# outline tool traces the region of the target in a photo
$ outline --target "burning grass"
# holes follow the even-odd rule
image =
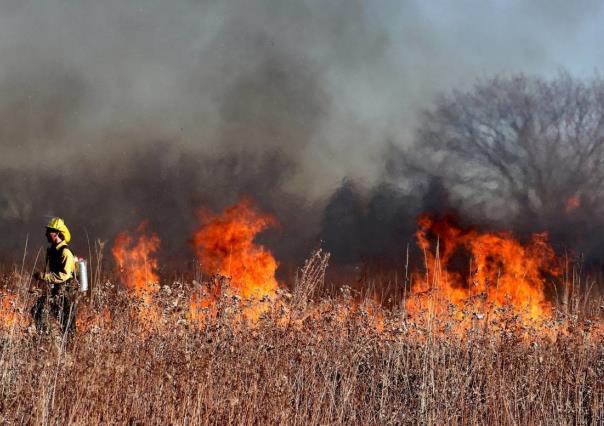
[[[230,293],[224,282],[211,313],[206,313],[203,323],[191,317],[191,294],[212,283],[162,286],[151,299],[159,314],[152,328],[134,312],[148,308],[145,301],[107,282],[97,287],[91,299],[80,299],[78,330],[72,342],[63,341],[55,328],[49,335],[37,335],[15,318],[25,318],[33,300],[17,274],[4,278],[16,297],[9,301],[13,318],[0,329],[0,412],[2,423],[39,423],[250,424],[413,424],[424,423],[521,424],[564,424],[601,423],[604,418],[604,349],[598,323],[561,313],[550,325],[553,334],[545,334],[524,324],[512,310],[501,318],[502,326],[492,330],[484,320],[477,319],[463,336],[434,330],[456,330],[458,320],[455,315],[428,323],[415,322],[401,307],[385,310],[368,300],[355,302],[346,289],[337,296],[312,301],[312,290],[320,285],[325,258],[319,254],[303,270],[292,293],[280,289],[259,318],[252,322],[243,315],[251,302]]]
[[[480,233],[426,217],[421,220],[417,243],[425,252],[425,272],[413,274],[406,296],[387,309],[373,299],[359,297],[346,285],[336,294],[320,296],[330,255],[317,250],[300,269],[291,292],[274,279],[277,262],[269,251],[253,242],[256,234],[275,222],[268,216],[257,213],[245,200],[219,215],[204,212],[192,243],[207,272],[219,272],[203,281],[160,283],[154,254],[161,241],[141,228],[119,235],[112,250],[117,268],[112,278],[103,280],[97,270],[92,293],[80,298],[76,334],[69,342],[54,327],[49,334],[38,334],[30,325],[28,310],[33,303],[29,275],[22,271],[4,276],[0,293],[0,419],[1,423],[170,424],[596,424],[604,423],[604,326],[600,316],[602,302],[581,291],[577,275],[570,284],[562,280],[563,297],[547,297],[545,289],[551,279],[561,279],[561,267],[545,235],[536,235],[523,245],[507,233]],[[454,267],[456,252],[469,253],[470,267],[461,272]]]

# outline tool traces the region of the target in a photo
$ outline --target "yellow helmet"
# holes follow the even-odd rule
[[[69,230],[62,219],[58,217],[53,217],[49,222],[46,229],[50,229],[58,231],[63,235],[63,238],[66,243],[69,243],[71,239],[71,234]]]

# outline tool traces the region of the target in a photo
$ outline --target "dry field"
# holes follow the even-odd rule
[[[159,239],[142,224],[135,231],[119,234],[112,247],[114,270],[103,271],[103,244],[97,241],[90,255],[91,291],[79,299],[76,334],[71,340],[60,334],[56,323],[48,334],[39,334],[30,326],[29,309],[37,296],[31,290],[31,271],[23,266],[3,275],[0,285],[0,420],[2,424],[381,424],[604,424],[604,298],[597,296],[595,281],[575,273],[557,257],[543,233],[521,243],[509,233],[484,233],[458,227],[449,219],[420,218],[417,236],[418,246],[424,255],[423,267],[404,271],[405,282],[382,304],[343,285],[334,295],[325,279],[329,256],[317,250],[301,267],[289,291],[274,278],[278,262],[267,249],[254,243],[255,236],[273,222],[270,217],[256,213],[245,200],[217,215],[203,212],[201,226],[192,239],[199,264],[218,275],[176,282],[162,282],[158,272]],[[460,253],[470,262],[465,270],[458,268]]]
[[[278,290],[276,298],[252,304],[220,288],[221,277],[203,285],[175,283],[162,287],[146,301],[100,278],[91,297],[79,300],[78,330],[72,341],[62,339],[56,326],[48,335],[39,335],[28,328],[27,310],[35,297],[28,290],[29,280],[16,273],[4,276],[3,322],[0,334],[0,419],[3,424],[495,424],[602,424],[604,420],[604,351],[600,323],[593,318],[598,301],[586,302],[581,315],[556,313],[550,324],[528,327],[512,312],[499,311],[496,322],[471,312],[471,326],[460,311],[443,321],[442,316],[409,317],[403,305],[385,311],[369,301],[354,301],[346,289],[337,297],[310,299],[321,282],[327,259],[318,254],[303,268],[291,293]],[[219,285],[212,304],[202,304],[190,295]],[[585,320],[588,311],[593,321]]]

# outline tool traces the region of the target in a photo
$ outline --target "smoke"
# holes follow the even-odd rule
[[[597,66],[595,24],[602,12],[598,2],[544,4],[464,2],[463,7],[446,2],[390,1],[370,5],[359,1],[208,1],[178,0],[84,1],[4,1],[0,7],[0,175],[0,229],[4,234],[0,250],[14,254],[29,233],[35,242],[47,215],[62,215],[74,229],[76,247],[85,248],[84,237],[107,239],[147,217],[162,239],[165,252],[188,254],[187,237],[196,225],[197,208],[221,209],[246,194],[254,198],[261,208],[276,215],[282,227],[265,237],[283,259],[300,259],[321,237],[342,263],[399,252],[410,237],[415,212],[440,201],[423,195],[428,187],[408,169],[394,177],[387,167],[393,162],[391,146],[408,146],[414,136],[417,111],[429,106],[437,92],[467,85],[480,75],[524,71],[549,75],[562,65],[579,75]],[[341,234],[361,230],[355,242]]]
[[[321,234],[325,249],[333,254],[333,260],[336,264],[345,265],[362,264],[380,271],[400,267],[410,252],[415,255],[414,235],[418,216],[423,213],[439,216],[443,214],[461,211],[461,205],[451,202],[448,190],[439,177],[428,177],[410,193],[388,183],[382,183],[367,189],[363,188],[351,181],[345,180],[329,199],[323,212],[321,226]]]

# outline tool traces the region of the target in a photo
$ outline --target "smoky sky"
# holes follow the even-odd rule
[[[563,68],[578,76],[598,70],[604,60],[600,2],[444,1],[241,1],[146,0],[114,1],[8,0],[0,3],[0,170],[0,219],[7,236],[2,248],[11,250],[45,221],[45,215],[63,215],[81,232],[86,229],[93,237],[107,238],[147,217],[169,247],[185,246],[199,207],[219,209],[245,195],[252,195],[263,209],[275,214],[283,225],[274,237],[285,254],[307,250],[331,214],[323,209],[347,184],[351,178],[368,188],[385,188],[398,203],[408,202],[388,185],[406,186],[404,174],[385,185],[389,147],[410,145],[419,111],[430,106],[436,93],[466,87],[484,76],[522,72],[548,76]]]

